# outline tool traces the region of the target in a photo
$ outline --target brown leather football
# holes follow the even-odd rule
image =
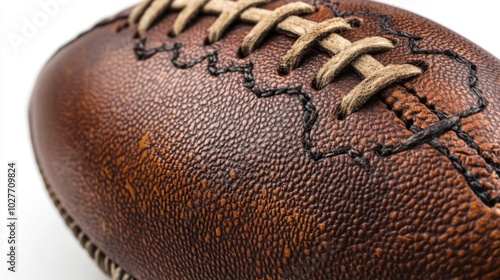
[[[70,228],[102,269],[116,279],[389,279],[500,279],[500,94],[500,61],[457,34],[421,17],[383,4],[354,0],[305,2],[254,0],[148,0],[103,22],[59,50],[42,71],[31,101],[30,115],[33,144],[49,193]]]

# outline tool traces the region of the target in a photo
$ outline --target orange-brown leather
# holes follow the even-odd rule
[[[240,23],[231,27],[221,40],[211,45],[203,44],[208,29],[217,16],[201,15],[176,39],[167,36],[178,13],[169,12],[147,33],[145,46],[135,36],[135,27],[123,27],[127,20],[123,16],[101,24],[60,50],[47,64],[40,76],[31,102],[30,116],[34,147],[45,177],[70,215],[97,246],[130,274],[139,279],[161,279],[352,278],[385,279],[500,278],[500,210],[497,205],[500,188],[500,74],[500,62],[477,46],[437,24],[410,13],[374,2],[343,0],[338,5],[315,0],[320,10],[306,18],[319,22],[335,16],[356,18],[362,25],[341,35],[353,42],[369,36],[383,36],[396,42],[396,49],[372,55],[384,64],[416,63],[428,70],[418,77],[384,90],[359,111],[341,120],[334,113],[342,98],[362,80],[349,68],[330,85],[318,91],[312,87],[313,77],[330,56],[319,50],[311,51],[301,66],[285,76],[278,73],[281,59],[296,40],[288,35],[273,33],[249,56],[243,59],[238,56],[238,47],[253,25]],[[264,7],[273,9],[288,1],[276,1]]]

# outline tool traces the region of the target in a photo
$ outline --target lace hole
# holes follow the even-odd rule
[[[129,28],[129,23],[127,22],[124,24],[122,24],[118,26],[115,30],[115,33],[119,33],[123,30]]]
[[[242,47],[238,48],[237,54],[238,58],[243,59],[247,58],[246,57],[243,53],[242,49],[240,48]]]
[[[315,90],[321,90],[321,88],[319,87],[317,82],[316,79],[312,79],[314,80],[311,82],[311,87]]]
[[[172,32],[174,31],[169,31],[167,34],[168,37],[171,38],[176,38],[177,36]]]
[[[363,20],[361,18],[355,17],[349,17],[345,20],[350,24],[352,28],[356,29],[361,27],[363,23]]]
[[[278,68],[278,74],[281,76],[286,76],[290,74],[291,73],[287,71],[280,65]]]
[[[203,43],[205,46],[209,46],[213,44],[210,42],[208,37],[206,37],[203,41]]]
[[[340,110],[340,105],[338,105],[335,110],[335,115],[338,121],[339,119],[340,121],[345,120],[347,116]]]
[[[423,74],[424,73],[427,72],[429,68],[429,64],[426,62],[422,60],[410,60],[405,63],[413,65],[421,69]]]

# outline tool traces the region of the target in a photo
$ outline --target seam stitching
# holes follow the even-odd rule
[[[487,107],[488,103],[478,86],[477,67],[474,63],[461,56],[452,50],[432,49],[420,48],[420,42],[423,38],[418,35],[414,35],[402,30],[396,30],[392,28],[393,24],[391,18],[387,15],[379,13],[366,11],[342,12],[339,10],[340,2],[329,3],[322,0],[313,0],[313,3],[320,3],[333,11],[335,17],[344,17],[354,15],[362,15],[375,16],[380,19],[380,25],[384,33],[389,34],[408,39],[408,46],[412,54],[437,55],[442,55],[466,65],[469,71],[468,76],[468,86],[473,94],[477,97],[476,107],[472,106],[464,111],[455,116],[449,117],[449,113],[437,109],[424,98],[419,96],[415,90],[403,84],[403,86],[407,92],[413,95],[425,106],[442,121],[451,120],[456,120],[454,123],[446,126],[441,126],[439,131],[433,135],[436,138],[449,131],[454,131],[458,138],[464,141],[468,147],[473,148],[485,162],[490,165],[497,175],[500,176],[500,165],[495,163],[492,159],[485,157],[483,151],[470,134],[463,130],[460,123],[461,119],[468,118],[481,112]],[[464,177],[473,191],[487,206],[491,207],[500,202],[500,195],[494,198],[488,193],[485,187],[480,184],[478,179],[461,163],[459,158],[454,154],[440,142],[429,138],[428,143],[451,161],[455,167]],[[415,127],[411,121],[403,119],[401,115],[395,114],[408,126],[411,132],[424,134],[431,132],[432,126],[426,129]],[[384,155],[384,148],[387,155],[397,150],[395,147],[380,147],[379,154]],[[408,149],[413,147],[409,146]]]
[[[408,39],[408,45],[412,54],[444,55],[466,65],[469,70],[468,82],[472,92],[477,96],[477,107],[471,107],[458,115],[450,117],[448,113],[437,109],[422,98],[417,99],[441,120],[425,129],[417,128],[411,120],[407,120],[395,111],[396,115],[407,127],[414,134],[395,146],[386,146],[379,144],[375,151],[378,156],[385,157],[397,154],[423,145],[428,144],[446,157],[466,180],[472,190],[483,203],[489,207],[493,207],[496,203],[500,202],[500,195],[494,199],[471,171],[467,170],[458,157],[454,154],[443,144],[437,138],[451,130],[470,147],[476,150],[481,157],[491,166],[492,161],[487,161],[478,145],[469,134],[461,129],[459,120],[480,113],[488,104],[481,91],[477,86],[477,66],[452,50],[424,49],[419,47],[420,36],[410,34],[404,31],[392,29],[392,19],[386,15],[367,11],[345,12],[339,12],[339,3],[327,3],[313,0],[313,4],[319,3],[331,9],[336,17],[345,17],[351,15],[365,15],[379,17],[382,30],[387,34],[391,34]],[[242,65],[235,65],[227,67],[217,67],[218,52],[214,51],[189,62],[180,62],[179,58],[183,44],[179,43],[169,46],[165,44],[159,47],[146,49],[146,38],[142,38],[135,47],[134,51],[138,60],[145,60],[160,52],[172,52],[170,61],[177,69],[188,69],[207,60],[207,71],[212,77],[227,73],[238,73],[243,74],[243,86],[260,98],[266,98],[281,95],[294,96],[298,97],[304,110],[303,125],[302,124],[303,134],[301,140],[303,148],[314,162],[320,162],[337,156],[346,155],[352,158],[355,164],[364,170],[371,172],[368,160],[364,156],[363,152],[356,150],[349,146],[336,148],[326,152],[319,152],[313,151],[313,142],[311,138],[311,131],[318,118],[318,112],[307,92],[303,91],[301,87],[291,88],[287,87],[270,89],[262,89],[256,85],[256,81],[253,74],[253,63]],[[418,95],[415,90],[402,85],[409,94]],[[500,169],[492,165],[496,172]]]
[[[350,65],[356,69],[364,79],[342,99],[339,112],[340,115],[349,115],[358,110],[368,99],[382,90],[399,82],[410,79],[422,74],[422,69],[412,64],[389,65],[385,66],[369,54],[373,52],[386,51],[394,47],[390,41],[384,38],[373,37],[371,41],[363,40],[353,43],[346,39],[336,32],[325,32],[324,36],[315,36],[317,43],[330,54],[334,54],[332,60],[322,67],[314,81],[318,89],[324,87],[333,82],[337,71]],[[313,5],[302,1],[286,3],[273,10],[255,7],[271,2],[267,0],[241,0],[237,1],[223,0],[204,1],[200,9],[205,13],[218,15],[218,19],[209,29],[210,31],[218,30],[220,35],[228,25],[224,24],[219,26],[219,19],[225,18],[226,11],[237,12],[227,19],[232,21],[238,18],[255,25],[244,38],[239,50],[242,56],[248,56],[260,44],[262,39],[273,29],[278,31],[296,35],[300,38],[322,31],[314,28],[321,24],[302,17],[298,15],[314,13],[317,9]],[[129,21],[132,26],[137,23],[138,35],[144,36],[155,20],[161,17],[166,10],[181,10],[174,23],[174,27],[189,19],[183,16],[187,12],[196,12],[189,8],[194,4],[187,0],[170,0],[164,1],[146,0],[133,9]],[[212,42],[210,34],[207,42]],[[249,1],[252,5],[247,5]]]

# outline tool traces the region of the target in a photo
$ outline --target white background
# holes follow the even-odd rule
[[[60,46],[101,19],[113,14],[137,2],[138,0],[107,1],[101,0],[59,0],[59,10],[52,14],[43,27],[39,28],[28,41],[16,48],[9,42],[9,35],[20,34],[26,19],[32,21],[34,16],[44,11],[38,2],[50,2],[55,0],[28,0],[16,1],[0,1],[0,172],[0,279],[108,279],[100,271],[69,231],[57,212],[46,192],[34,160],[28,131],[27,112],[28,101],[38,73],[49,58]],[[495,1],[485,0],[468,1],[448,0],[379,0],[417,13],[433,20],[461,34],[500,58],[498,9]],[[18,203],[18,273],[7,272],[6,253],[7,244],[6,237],[6,167],[9,160],[16,160],[19,168]]]

